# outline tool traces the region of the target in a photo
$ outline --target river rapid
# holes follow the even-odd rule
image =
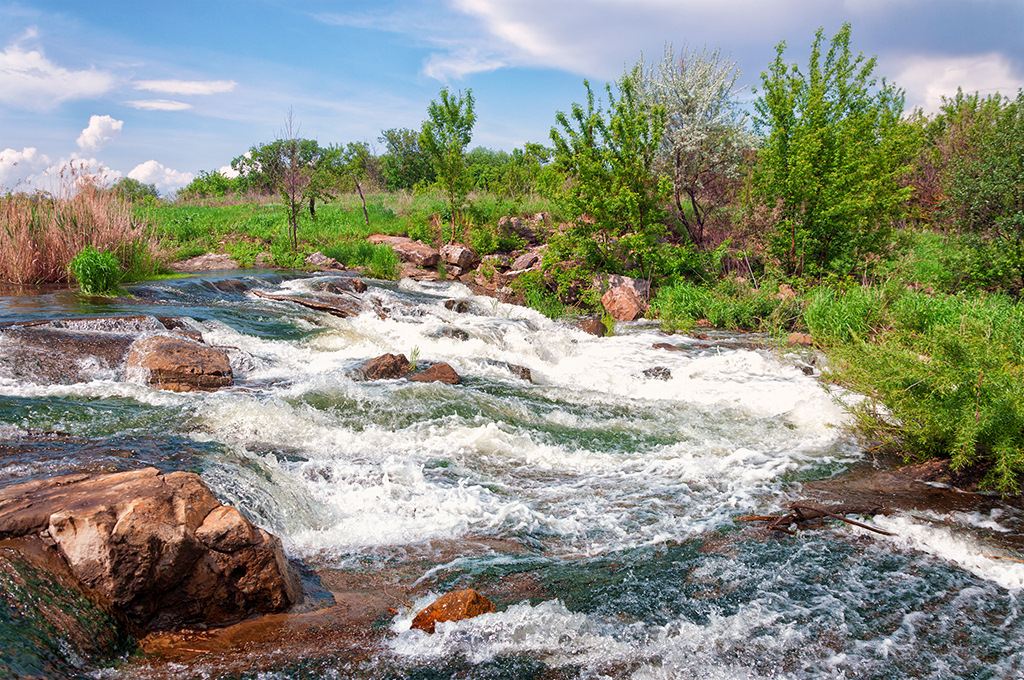
[[[367,282],[384,312],[343,319],[252,294],[309,295],[326,277],[234,271],[132,286],[132,299],[89,302],[68,291],[0,298],[0,323],[50,318],[136,314],[188,317],[209,345],[228,346],[236,385],[213,393],[162,392],[97,368],[85,382],[53,386],[0,377],[0,485],[74,471],[126,470],[150,465],[198,472],[220,498],[281,539],[289,556],[305,566],[311,603],[329,603],[331,583],[359,581],[395,600],[368,627],[358,654],[335,654],[311,645],[302,652],[220,666],[125,659],[103,668],[81,667],[83,678],[145,678],[158,667],[170,677],[293,678],[709,678],[1024,678],[1024,619],[1020,614],[1024,563],[989,556],[1006,554],[991,537],[1022,532],[1020,503],[1001,503],[976,513],[900,513],[863,520],[896,534],[890,538],[845,525],[775,537],[737,517],[777,513],[808,484],[872,462],[844,432],[844,398],[804,371],[803,358],[723,334],[706,341],[662,334],[654,324],[619,324],[612,338],[593,337],[527,309],[476,296],[459,283]],[[465,384],[352,380],[354,365],[387,352],[451,364]],[[495,601],[498,612],[439,626],[434,636],[409,628],[414,613],[444,591],[473,586]],[[505,364],[529,367],[532,383],[517,377]],[[445,308],[452,299],[467,302],[464,313]],[[682,351],[654,348],[667,341]]]

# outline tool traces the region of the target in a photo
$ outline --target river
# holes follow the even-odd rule
[[[131,286],[132,300],[89,301],[67,291],[0,298],[0,323],[46,318],[139,314],[189,317],[208,344],[229,347],[236,385],[215,393],[162,392],[97,369],[86,382],[53,386],[0,377],[0,485],[77,470],[110,471],[149,466],[197,471],[221,499],[282,539],[288,555],[317,573],[325,586],[341,578],[379,584],[395,600],[393,612],[372,622],[362,654],[335,655],[315,648],[224,670],[196,661],[163,667],[172,677],[291,678],[880,678],[1024,678],[1024,621],[1019,612],[1024,563],[994,558],[990,536],[1021,532],[1020,503],[1002,503],[983,512],[903,513],[864,520],[895,534],[892,538],[845,525],[774,538],[736,517],[777,513],[812,480],[827,479],[871,460],[844,432],[843,395],[826,388],[795,354],[751,346],[743,338],[713,333],[709,341],[663,334],[651,323],[619,324],[615,336],[599,339],[526,309],[482,297],[455,283],[368,282],[384,313],[342,319],[252,294],[306,294],[323,284],[324,277],[236,271]],[[400,381],[356,382],[348,371],[361,361],[388,352],[403,353],[420,362],[446,361],[465,379],[461,386]],[[495,600],[499,612],[440,626],[434,636],[409,628],[414,611],[449,589],[472,586]],[[135,656],[102,668],[82,666],[83,677],[110,679],[148,677]],[[515,376],[504,363],[530,368],[532,383]],[[445,308],[452,299],[468,302],[465,312]],[[682,351],[654,348],[668,341]]]

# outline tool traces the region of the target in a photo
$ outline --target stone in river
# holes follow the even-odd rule
[[[496,611],[493,603],[487,598],[473,589],[466,589],[447,593],[418,613],[411,624],[411,628],[423,630],[431,634],[435,632],[436,623],[461,620]]]
[[[141,375],[147,384],[162,389],[181,392],[198,391],[213,391],[233,384],[233,374],[227,354],[222,350],[210,347],[179,335],[153,335],[140,338],[131,345],[125,359],[125,371],[127,375]]]

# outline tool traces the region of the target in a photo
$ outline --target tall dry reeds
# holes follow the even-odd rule
[[[0,198],[0,281],[21,284],[64,282],[69,280],[68,264],[86,245],[115,253],[125,268],[131,269],[140,258],[150,259],[151,246],[146,225],[134,216],[131,205],[100,185],[98,177],[70,168],[61,173],[57,194],[42,192],[31,194],[11,192]]]

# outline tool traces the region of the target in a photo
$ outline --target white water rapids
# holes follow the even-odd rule
[[[845,526],[790,540],[735,538],[737,515],[774,513],[799,495],[801,481],[829,477],[865,457],[842,428],[848,418],[836,395],[783,351],[748,347],[734,337],[711,343],[660,333],[655,325],[621,324],[612,338],[596,338],[527,309],[472,295],[463,285],[406,281],[370,287],[388,314],[339,318],[252,296],[206,296],[199,328],[208,344],[229,347],[237,386],[214,393],[172,394],[105,376],[74,385],[36,385],[0,378],[0,398],[48,405],[45,425],[86,438],[119,433],[174,434],[219,451],[201,464],[201,473],[217,494],[281,537],[289,555],[327,569],[372,571],[399,547],[420,550],[481,538],[518,548],[450,559],[442,548],[414,584],[432,586],[415,604],[425,605],[441,586],[535,572],[546,594],[502,602],[497,613],[439,627],[434,637],[408,629],[413,611],[403,611],[387,624],[388,662],[354,669],[322,667],[317,677],[466,677],[781,678],[1022,677],[1018,596],[1024,584],[1024,563],[992,558],[985,540],[908,513],[869,520],[897,535],[888,539]],[[448,362],[465,381],[461,386],[393,381],[358,382],[349,373],[357,363],[384,353],[402,353],[420,362]],[[983,532],[1004,532],[1023,515],[1011,508],[954,518]],[[281,294],[307,294],[317,278],[269,282],[253,277],[248,283]],[[40,417],[19,411],[0,424],[12,436],[40,425]],[[188,312],[180,282],[149,287]],[[517,378],[502,362],[529,368],[533,383]],[[260,324],[280,324],[288,333],[252,332]],[[451,298],[470,303],[464,314],[444,307]],[[416,675],[411,668],[452,668],[451,673]],[[308,677],[300,672],[284,670],[263,677]],[[654,348],[667,341],[682,351]],[[96,419],[73,410],[91,408]]]

